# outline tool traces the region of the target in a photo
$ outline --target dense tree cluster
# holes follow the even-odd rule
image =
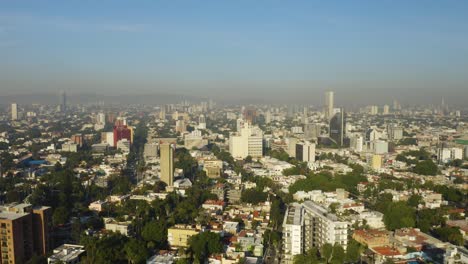
[[[324,244],[320,249],[316,248],[312,248],[304,254],[294,256],[294,264],[308,264],[329,263],[333,264],[354,263],[359,262],[360,256],[364,249],[359,243],[354,240],[350,240],[346,252],[342,246],[338,244],[332,245],[328,243]]]

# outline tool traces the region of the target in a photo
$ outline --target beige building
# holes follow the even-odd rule
[[[352,237],[358,242],[369,247],[377,247],[377,246],[381,247],[390,245],[389,239],[389,235],[387,231],[378,230],[372,229],[367,230],[363,229],[364,230],[355,230]]]
[[[30,259],[33,255],[45,255],[49,250],[49,238],[51,218],[51,209],[48,207],[34,207],[29,204],[21,204],[16,203],[5,205],[0,207],[0,242],[1,246],[0,255],[0,263],[24,263]]]
[[[382,156],[380,155],[374,154],[369,156],[368,157],[368,164],[373,170],[377,170],[381,169],[382,165]]]
[[[195,226],[185,225],[176,225],[168,229],[168,241],[171,247],[188,247],[189,238],[200,233],[200,230],[194,227]]]
[[[219,160],[205,160],[203,163],[203,169],[206,173],[209,178],[219,178],[221,175],[222,170],[223,166],[223,161]]]
[[[258,127],[246,123],[240,130],[240,133],[235,133],[230,135],[229,142],[229,151],[235,159],[244,159],[248,156],[251,156],[253,158],[261,158],[263,154],[263,134],[262,130]]]
[[[160,179],[169,186],[173,186],[174,176],[174,151],[171,145],[172,144],[164,143],[160,145]]]

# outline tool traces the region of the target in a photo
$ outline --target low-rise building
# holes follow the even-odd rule
[[[189,238],[200,233],[200,229],[198,229],[194,226],[186,225],[176,225],[168,229],[168,242],[171,247],[188,247]]]
[[[48,264],[56,263],[71,264],[75,264],[79,263],[81,258],[84,255],[85,251],[84,246],[80,245],[67,244],[63,244],[63,245],[53,250],[53,255],[51,255],[48,259]]]

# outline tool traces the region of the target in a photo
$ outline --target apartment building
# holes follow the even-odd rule
[[[51,217],[51,209],[48,207],[34,207],[29,204],[24,204],[15,203],[1,206],[0,207],[0,263],[4,264],[17,263],[24,263],[30,259],[33,255],[44,255],[49,251],[50,239],[49,240]]]

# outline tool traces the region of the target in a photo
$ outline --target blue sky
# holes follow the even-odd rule
[[[239,98],[252,96],[276,99],[288,96],[292,98],[321,97],[324,90],[332,89],[337,91],[337,99],[362,100],[362,96],[375,101],[392,100],[387,97],[418,98],[423,91],[432,100],[443,95],[454,100],[468,99],[468,1],[406,1],[302,1],[268,0],[142,1],[0,1],[0,90],[4,93],[68,90],[73,91],[128,92],[169,92],[224,96]]]

